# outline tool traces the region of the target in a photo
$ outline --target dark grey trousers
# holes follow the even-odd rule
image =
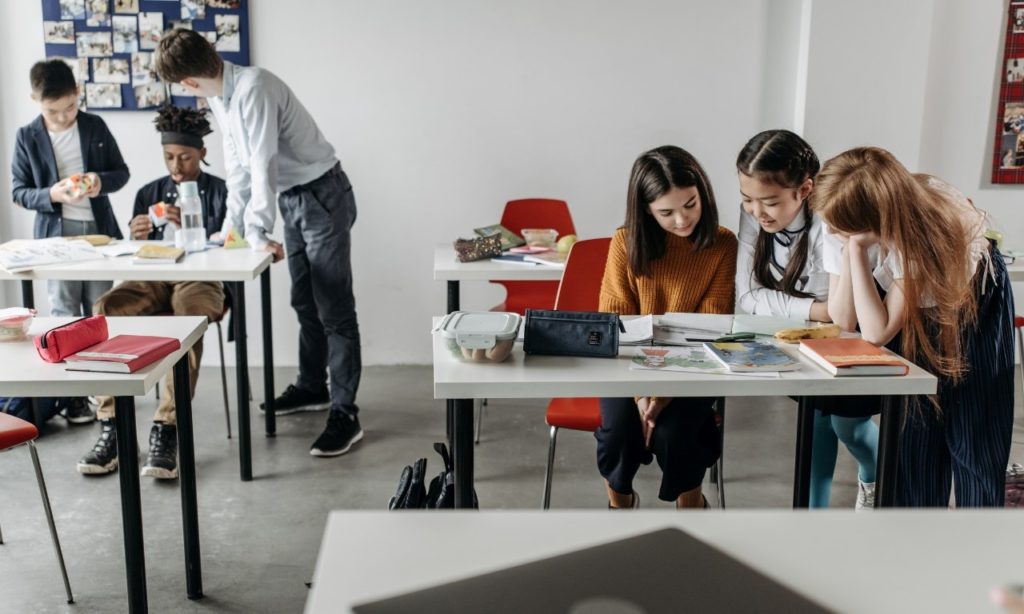
[[[330,374],[331,411],[342,411],[354,417],[359,412],[355,402],[361,374],[360,338],[352,282],[350,230],[356,219],[356,206],[351,184],[339,164],[314,181],[280,193],[278,201],[284,223],[286,258],[292,279],[291,302],[300,322],[298,388],[316,392],[326,386],[328,370]]]

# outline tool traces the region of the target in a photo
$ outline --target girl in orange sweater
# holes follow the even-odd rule
[[[718,214],[713,192],[704,170],[692,155],[678,147],[663,146],[642,154],[634,163],[629,184],[625,224],[612,239],[601,290],[600,310],[625,315],[661,314],[669,312],[733,313],[737,241],[732,231],[718,225]],[[701,487],[706,469],[716,461],[721,451],[710,398],[664,398],[644,396],[636,398],[606,398],[601,400],[602,426],[596,431],[598,468],[606,483],[610,508],[637,508],[639,500],[631,485],[639,466],[657,458],[663,474],[658,498],[676,502],[677,507],[706,507]]]

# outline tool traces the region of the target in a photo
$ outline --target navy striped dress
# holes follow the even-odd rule
[[[958,383],[940,376],[938,395],[941,410],[937,413],[926,397],[909,397],[901,430],[896,497],[896,505],[915,507],[948,507],[952,482],[958,507],[1002,507],[1004,500],[1004,483],[1012,433],[1014,398],[1014,307],[1012,291],[1005,264],[999,252],[992,246],[991,259],[982,258],[973,281],[978,303],[978,316],[975,325],[962,330],[967,373]]]

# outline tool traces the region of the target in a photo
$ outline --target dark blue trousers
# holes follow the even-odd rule
[[[978,300],[977,324],[962,331],[968,371],[959,383],[940,377],[938,398],[941,410],[937,413],[926,397],[911,397],[900,435],[899,464],[896,495],[896,505],[915,507],[947,507],[953,482],[958,507],[1002,507],[1004,500],[1004,483],[1012,432],[1014,392],[1014,308],[1012,292],[1005,265],[997,250],[992,251],[992,278],[983,261],[974,279]]]
[[[661,412],[656,422],[649,451],[645,446],[641,422],[634,398],[602,398],[600,402],[603,423],[596,432],[598,469],[614,491],[623,494],[633,493],[632,481],[641,464],[648,464],[656,457],[663,474],[659,494],[660,500],[673,501],[682,493],[694,489],[702,483],[707,468],[714,464],[721,453],[720,437],[714,421],[713,398],[675,398]]]
[[[328,370],[330,374],[331,411],[342,411],[354,417],[358,412],[355,400],[361,376],[361,349],[352,280],[350,231],[356,219],[356,206],[351,184],[339,164],[314,181],[282,192],[278,200],[284,223],[287,260],[292,281],[291,302],[299,320],[299,372],[296,386],[305,390],[318,391],[326,386]]]

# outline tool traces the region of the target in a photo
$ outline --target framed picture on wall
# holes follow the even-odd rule
[[[1001,73],[995,144],[992,162],[992,182],[998,184],[1024,184],[1024,0],[1012,0],[1008,5],[1004,52],[1001,64]]]
[[[48,59],[59,58],[69,63],[82,89],[81,108],[112,110],[134,110],[151,109],[168,100],[179,106],[198,106],[202,103],[182,89],[159,81],[151,69],[153,52],[164,33],[174,28],[188,28],[201,32],[224,59],[240,65],[249,65],[248,0],[41,0],[45,54]]]

